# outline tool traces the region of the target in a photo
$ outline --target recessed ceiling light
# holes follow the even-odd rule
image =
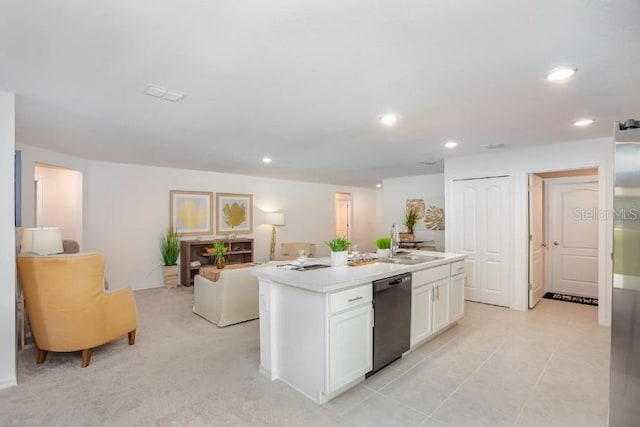
[[[484,146],[487,149],[498,149],[506,147],[504,143],[497,143],[495,144],[488,144]]]
[[[593,123],[594,121],[594,119],[590,118],[583,118],[585,119],[580,119],[574,122],[574,126],[579,127],[587,126]]]
[[[444,142],[444,147],[449,148],[447,149],[452,149],[457,147],[458,145],[459,144],[455,141],[449,141],[445,143]]]
[[[272,159],[270,157],[266,156],[264,158],[263,156],[262,162],[266,164],[268,164],[272,163]]]
[[[382,188],[382,184],[378,183],[377,185],[376,183],[376,188]]]
[[[392,113],[388,113],[381,116],[380,116],[379,120],[382,125],[390,127],[395,125],[399,121],[400,117],[399,115]]]
[[[573,67],[558,67],[551,70],[547,75],[547,80],[552,81],[560,81],[565,80],[574,76],[577,72],[577,68]]]

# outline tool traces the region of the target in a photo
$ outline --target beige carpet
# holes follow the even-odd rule
[[[135,296],[139,314],[139,325],[136,344],[130,347],[125,337],[94,350],[90,367],[81,369],[80,353],[50,353],[45,364],[35,365],[35,348],[18,353],[18,386],[0,391],[0,426],[166,426],[200,425],[225,426],[313,426],[346,425],[346,420],[317,405],[278,381],[272,382],[258,373],[259,355],[259,325],[256,321],[220,328],[192,313],[193,289],[180,287],[174,290],[158,289],[136,291]]]

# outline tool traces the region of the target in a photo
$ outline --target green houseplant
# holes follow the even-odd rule
[[[217,241],[214,241],[213,245],[215,252],[216,264],[217,268],[221,269],[225,267],[225,262],[226,248],[224,243],[220,241],[216,240]]]
[[[390,237],[381,237],[377,239],[376,238],[375,244],[378,249],[390,249],[391,244],[391,240]]]
[[[331,266],[341,266],[347,264],[347,249],[351,246],[352,242],[346,238],[339,236],[331,240],[325,242],[329,247],[331,251]]]
[[[389,257],[389,253],[391,245],[391,238],[389,237],[380,237],[375,240],[375,244],[378,250],[377,251],[377,256],[380,257]]]
[[[345,251],[351,246],[352,242],[347,239],[343,237],[337,237],[333,239],[325,242],[332,252],[340,252]]]
[[[177,263],[180,250],[180,242],[181,236],[175,229],[169,228],[162,234],[160,240],[160,250],[163,260],[163,279],[166,288],[176,288],[178,283],[178,275],[179,271]]]
[[[420,218],[420,213],[417,207],[413,205],[406,206],[405,213],[404,223],[409,233],[413,234],[416,224]]]

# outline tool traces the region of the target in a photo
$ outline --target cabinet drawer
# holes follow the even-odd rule
[[[331,314],[372,301],[372,284],[362,286],[335,293],[329,295],[329,310]]]
[[[460,274],[465,272],[465,261],[463,260],[451,264],[451,275],[453,275]]]
[[[449,277],[450,273],[450,268],[449,264],[444,265],[423,270],[412,273],[412,287],[420,286],[426,284],[445,278]]]

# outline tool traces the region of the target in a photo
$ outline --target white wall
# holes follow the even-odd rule
[[[35,226],[52,227],[59,227],[63,238],[77,241],[82,244],[82,173],[78,171],[56,167],[49,167],[41,164],[37,164],[34,172],[39,181],[42,195],[38,199],[38,210],[40,211],[42,220]]]
[[[261,211],[282,211],[285,215],[285,226],[277,228],[277,255],[281,241],[308,241],[317,243],[318,256],[328,255],[329,251],[323,242],[334,237],[335,223],[334,201],[336,190],[353,194],[353,217],[352,238],[365,250],[372,250],[380,216],[376,213],[378,191],[359,188],[307,183],[219,173],[89,161],[85,184],[86,227],[85,250],[104,253],[107,261],[107,275],[110,285],[115,288],[131,285],[136,289],[162,286],[161,263],[158,242],[160,235],[169,225],[169,190],[183,190],[253,194],[254,210],[254,233],[238,236],[255,238],[255,261],[268,261],[271,226],[261,224]]]
[[[395,223],[402,225],[404,222],[405,204],[407,199],[424,199],[427,205],[435,203],[440,206],[444,207],[443,203],[445,198],[444,174],[430,174],[425,175],[387,179],[383,180],[382,212],[383,216],[382,220],[384,228],[381,235],[389,235],[391,225]],[[434,240],[439,251],[444,251],[445,241],[445,236],[444,231],[429,231],[425,229],[424,223],[421,219],[418,223],[415,230],[416,240]]]
[[[16,385],[16,324],[15,320],[16,298],[15,242],[14,185],[15,123],[15,97],[13,93],[0,92],[0,232],[2,236],[0,240],[0,389]]]
[[[22,227],[35,227],[34,181],[36,164],[38,163],[56,166],[77,171],[83,176],[86,175],[88,162],[84,159],[64,154],[20,143],[16,143],[16,149],[22,151]],[[84,250],[84,242],[83,237],[86,232],[86,224],[81,224],[81,230],[80,235],[75,238],[80,244],[81,250]],[[82,210],[86,213],[86,196],[87,190],[83,187],[82,200]]]
[[[595,167],[599,167],[599,209],[610,211],[613,207],[613,138],[602,138],[593,140],[556,144],[518,150],[506,150],[484,155],[445,159],[445,183],[446,211],[450,209],[450,184],[453,179],[477,177],[505,174],[513,175],[513,195],[514,211],[513,242],[514,252],[513,261],[514,283],[512,308],[526,311],[528,302],[528,277],[527,273],[528,263],[527,257],[528,243],[527,218],[528,214],[527,201],[528,173]],[[612,225],[610,219],[600,222],[599,237],[599,297],[600,301],[599,322],[609,326],[611,317],[611,288],[612,266],[610,255],[612,251]],[[449,230],[456,225],[447,220],[445,235],[447,245],[450,237]]]

